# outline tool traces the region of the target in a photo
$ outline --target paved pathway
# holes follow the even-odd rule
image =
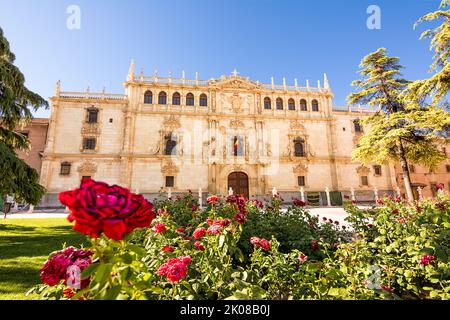
[[[11,213],[7,215],[7,219],[22,219],[45,218],[65,218],[68,214],[62,210],[53,210],[49,211],[36,211],[32,213],[23,212]],[[347,217],[347,214],[342,207],[334,207],[330,208],[326,207],[320,208],[307,208],[313,214],[318,215],[321,220],[324,217],[337,221],[342,225],[347,225],[344,219]],[[0,220],[4,216],[2,212],[0,215]]]

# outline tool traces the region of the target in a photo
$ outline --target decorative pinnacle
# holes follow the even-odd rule
[[[58,97],[60,96],[61,88],[61,82],[59,79],[56,83],[55,90],[55,96]]]
[[[131,61],[127,77],[127,81],[134,81],[134,71],[135,67],[134,65],[134,61],[132,58]]]
[[[236,77],[240,74],[239,73],[236,68],[235,68],[232,73],[233,76]]]
[[[324,87],[326,91],[331,91],[330,88],[330,87],[327,75],[328,74],[324,73]]]

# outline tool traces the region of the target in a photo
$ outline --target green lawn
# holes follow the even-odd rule
[[[25,293],[33,286],[40,283],[39,271],[49,254],[53,251],[61,249],[64,243],[68,245],[78,246],[82,244],[87,244],[85,236],[73,231],[70,223],[65,219],[53,218],[55,219],[0,219],[0,300],[36,299],[36,296],[26,298]]]

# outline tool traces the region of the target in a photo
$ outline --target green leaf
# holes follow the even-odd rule
[[[83,280],[88,278],[96,271],[100,264],[99,263],[95,263],[90,265],[82,272],[81,279],[83,279]]]
[[[116,285],[107,290],[104,296],[103,297],[104,300],[115,300],[116,298],[119,294],[121,290],[121,286],[120,285]]]

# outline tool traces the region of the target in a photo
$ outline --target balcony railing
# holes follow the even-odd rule
[[[127,96],[123,94],[98,93],[84,92],[85,93],[75,92],[61,92],[59,95],[60,98],[73,99],[81,99],[108,100],[126,100]]]

